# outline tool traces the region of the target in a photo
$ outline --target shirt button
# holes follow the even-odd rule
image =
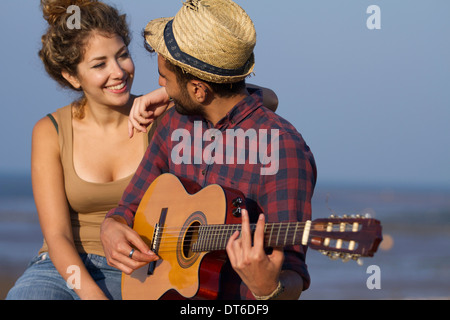
[[[202,170],[202,175],[205,176],[206,172],[206,170]]]

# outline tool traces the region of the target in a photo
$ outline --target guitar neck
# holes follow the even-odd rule
[[[264,237],[264,241],[265,247],[283,247],[289,245],[303,244],[306,245],[308,240],[311,221],[305,222],[269,223],[265,224]],[[192,251],[197,252],[205,252],[221,250],[225,250],[229,238],[237,231],[241,231],[241,224],[235,224],[233,225],[203,225],[199,227],[198,234],[198,238],[192,246]],[[250,227],[252,232],[254,232],[256,228],[256,224],[251,224]]]
[[[338,254],[346,259],[350,257],[355,258],[371,256],[375,253],[382,238],[380,222],[374,219],[357,217],[355,218],[341,217],[333,217],[329,219],[317,219],[313,221],[299,222],[266,223],[264,231],[264,243],[265,247],[283,247],[293,245],[306,245],[313,250],[317,250],[327,255],[331,254],[335,255]],[[228,241],[233,234],[237,231],[241,231],[241,224],[230,224],[228,225],[199,225],[185,238],[189,240],[185,244],[194,252],[205,252],[225,250]],[[254,232],[256,228],[256,224],[250,224],[251,231]]]

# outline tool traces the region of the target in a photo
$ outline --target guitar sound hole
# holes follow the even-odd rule
[[[185,235],[182,248],[183,250],[183,256],[187,259],[188,259],[194,255],[196,254],[192,250],[192,245],[198,240],[199,228],[201,224],[197,221],[195,221],[190,225],[185,234]]]

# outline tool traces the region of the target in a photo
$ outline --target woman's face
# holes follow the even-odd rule
[[[84,92],[89,104],[103,105],[111,107],[120,107],[126,105],[130,98],[130,94],[134,76],[135,68],[127,47],[121,37],[117,35],[111,37],[107,37],[96,32],[94,32],[88,41],[83,61],[78,66],[77,82]]]

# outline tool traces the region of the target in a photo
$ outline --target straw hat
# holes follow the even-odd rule
[[[151,21],[145,28],[146,41],[154,50],[175,65],[179,66],[185,71],[203,80],[215,83],[231,83],[241,81],[253,72],[255,61],[253,52],[256,42],[256,32],[252,21],[243,9],[231,0],[189,0],[184,2],[182,7],[174,18],[162,18]]]

